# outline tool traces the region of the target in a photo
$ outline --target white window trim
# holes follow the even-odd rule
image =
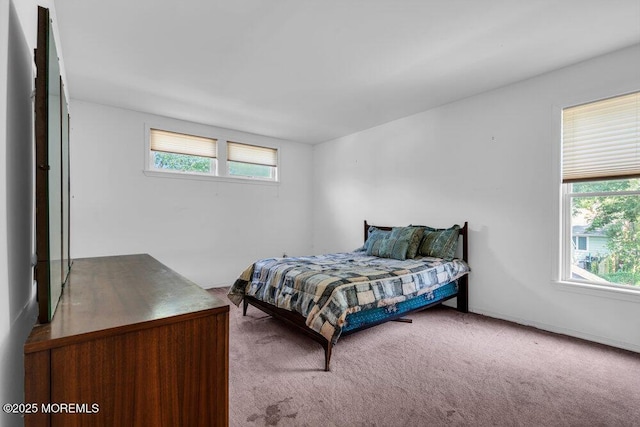
[[[640,303],[640,289],[623,285],[607,285],[581,281],[575,279],[567,280],[565,274],[565,266],[570,265],[571,255],[568,245],[563,243],[571,240],[571,232],[570,223],[565,223],[566,213],[567,185],[562,183],[561,167],[562,161],[562,107],[558,105],[553,105],[551,121],[552,127],[552,139],[555,143],[552,152],[553,176],[551,181],[553,186],[550,192],[553,196],[551,205],[556,215],[555,225],[552,230],[554,253],[551,271],[551,285],[556,289],[561,291],[631,302]]]
[[[218,182],[225,182],[239,184],[265,185],[270,186],[278,186],[281,182],[280,159],[281,152],[280,147],[264,144],[260,142],[252,142],[251,144],[277,150],[278,155],[276,179],[267,179],[238,176],[229,176],[227,162],[227,149],[226,149],[228,138],[204,132],[187,129],[182,127],[170,126],[166,124],[144,123],[145,133],[144,140],[143,167],[142,171],[145,176],[160,178],[177,179]],[[173,132],[216,139],[217,143],[216,174],[209,174],[155,169],[151,166],[150,133],[151,129],[158,129]]]
[[[557,289],[562,291],[593,296],[613,299],[636,303],[640,304],[640,294],[637,290],[631,289],[622,285],[600,285],[588,282],[557,280],[552,282],[552,285]]]

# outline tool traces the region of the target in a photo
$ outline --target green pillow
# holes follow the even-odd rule
[[[375,245],[378,241],[382,239],[386,236],[390,234],[390,231],[382,230],[374,226],[370,226],[368,230],[368,237],[364,245],[363,250],[367,252],[368,255],[370,255],[370,248]]]
[[[420,255],[446,259],[450,260],[454,258],[457,247],[460,227],[457,224],[447,229],[436,229],[429,227],[424,227],[423,237],[419,247],[418,252]]]
[[[407,240],[409,242],[406,255],[406,259],[414,258],[417,254],[420,243],[423,236],[424,227],[411,226],[407,227],[396,227],[392,229],[390,237],[398,239]]]
[[[412,227],[395,227],[384,235],[378,235],[372,239],[371,245],[367,246],[367,254],[385,258],[391,258],[401,260],[408,259],[410,254],[416,255],[417,250],[417,246],[420,240],[420,235],[419,230]]]

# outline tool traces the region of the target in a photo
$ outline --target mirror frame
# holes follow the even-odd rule
[[[70,208],[69,185],[69,118],[62,80],[58,71],[52,80],[52,61],[56,61],[55,67],[59,70],[59,63],[57,55],[53,56],[53,52],[57,52],[53,36],[49,10],[38,6],[38,24],[37,47],[35,51],[35,60],[37,71],[35,87],[35,229],[37,262],[34,275],[37,282],[37,295],[39,311],[38,320],[41,324],[50,322],[53,316],[64,285],[71,267],[69,230],[70,226],[69,214]],[[60,223],[52,227],[51,220],[52,216],[60,219]],[[60,248],[52,251],[51,242],[60,242]],[[59,178],[59,190],[55,182],[51,180],[52,175]],[[51,254],[59,253],[61,259],[51,260]],[[51,89],[56,89],[60,96],[50,96]],[[51,187],[60,193],[58,197],[50,192]],[[55,124],[58,131],[50,132],[50,126]],[[52,272],[61,272],[58,277],[51,277]],[[53,163],[49,155],[59,156]],[[52,268],[52,263],[60,263],[59,267]],[[57,114],[49,114],[56,107]],[[52,172],[52,166],[60,169]],[[59,87],[51,87],[50,83]],[[49,149],[57,146],[57,150]],[[60,103],[55,107],[54,102]]]

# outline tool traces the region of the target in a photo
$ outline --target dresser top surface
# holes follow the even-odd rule
[[[105,335],[120,333],[191,317],[196,317],[229,311],[228,304],[146,254],[75,259],[52,321],[47,324],[35,326],[25,345],[25,353],[63,345],[77,337],[94,334]]]

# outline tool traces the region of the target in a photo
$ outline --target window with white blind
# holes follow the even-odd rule
[[[640,291],[640,92],[637,92],[563,109],[562,116],[563,246],[563,280],[588,283]]]
[[[276,181],[277,177],[278,149],[229,141],[227,143],[227,167],[229,176]]]
[[[218,138],[166,130],[146,125],[147,133],[145,174],[152,176],[199,179],[227,180],[237,182],[241,180],[265,184],[278,183],[278,149],[260,145],[229,141],[222,137]]]
[[[149,168],[154,170],[194,174],[216,175],[217,163],[217,143],[216,139],[150,128],[149,133]]]

